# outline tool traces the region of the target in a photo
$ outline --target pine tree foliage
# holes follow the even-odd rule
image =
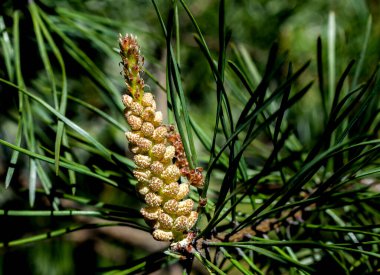
[[[343,52],[337,50],[337,18],[333,12],[328,17],[326,36],[316,37],[315,46],[309,49],[312,59],[291,61],[291,52],[284,52],[278,43],[268,46],[262,64],[256,63],[245,46],[234,39],[234,25],[230,25],[227,8],[230,1],[217,1],[217,18],[209,17],[218,23],[217,36],[212,39],[206,35],[206,25],[198,22],[190,1],[166,1],[165,5],[153,0],[143,8],[153,17],[160,32],[148,32],[149,26],[126,25],[121,22],[62,6],[55,6],[49,1],[31,1],[19,4],[6,1],[0,14],[0,176],[0,259],[15,259],[14,250],[35,260],[36,274],[49,274],[53,267],[59,275],[77,272],[116,274],[136,274],[178,268],[189,274],[193,272],[220,274],[316,274],[327,270],[343,274],[365,274],[378,272],[380,264],[380,190],[379,175],[380,83],[376,61],[367,58],[371,37],[372,18],[362,27],[359,51],[354,60],[346,59]],[[141,37],[141,49],[146,58],[143,77],[151,93],[156,94],[158,109],[167,110],[166,121],[178,129],[189,168],[203,173],[204,185],[190,188],[190,200],[195,203],[199,218],[192,232],[192,241],[180,250],[154,241],[140,211],[144,203],[136,193],[135,164],[123,134],[130,129],[124,118],[121,96],[124,88],[119,63],[117,33],[127,31]],[[183,45],[183,22],[193,33],[191,40],[193,51]],[[160,44],[161,56],[153,54],[154,43]],[[201,71],[191,71],[192,62],[199,67]],[[92,252],[85,258],[79,249]],[[0,267],[8,268],[4,260],[0,260]],[[191,95],[193,87],[201,94]],[[195,105],[203,100],[202,108]]]

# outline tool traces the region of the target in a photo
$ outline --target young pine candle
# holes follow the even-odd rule
[[[162,113],[156,110],[156,104],[153,94],[144,92],[144,81],[139,74],[142,72],[144,60],[140,53],[140,48],[134,36],[128,35],[119,37],[120,55],[122,59],[124,77],[128,94],[123,95],[122,101],[125,107],[125,117],[130,127],[130,131],[126,132],[130,150],[134,155],[133,159],[137,168],[132,172],[137,181],[136,189],[147,205],[140,210],[146,222],[154,229],[152,235],[156,240],[165,241],[178,241],[183,240],[196,222],[199,214],[193,210],[194,203],[193,199],[186,198],[189,192],[189,183],[178,183],[181,176],[181,170],[173,161],[176,154],[176,149],[168,137],[173,134],[171,127],[163,124]]]

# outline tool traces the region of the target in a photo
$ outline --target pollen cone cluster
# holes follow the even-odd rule
[[[168,127],[162,124],[162,113],[156,110],[156,103],[152,93],[144,93],[144,82],[140,75],[143,67],[143,59],[140,53],[140,49],[135,37],[129,34],[124,37],[120,36],[119,42],[125,80],[129,94],[123,95],[123,103],[125,107],[125,117],[132,130],[126,133],[130,150],[134,155],[134,161],[137,167],[133,172],[138,182],[136,186],[137,191],[144,199],[147,206],[141,209],[141,213],[148,224],[154,227],[153,236],[156,240],[165,241],[181,241],[196,222],[198,215],[193,209],[194,201],[190,199],[185,199],[189,192],[189,183],[178,183],[182,171],[172,162],[175,155],[175,148],[168,140]]]

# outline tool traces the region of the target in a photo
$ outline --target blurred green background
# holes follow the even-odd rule
[[[320,36],[326,49],[327,27],[330,11],[335,13],[337,37],[336,42],[336,71],[339,76],[351,59],[359,59],[368,18],[371,14],[373,25],[365,63],[363,76],[367,76],[374,68],[379,57],[380,27],[378,1],[346,0],[335,1],[287,0],[238,0],[226,2],[226,21],[232,35],[228,58],[243,63],[249,61],[250,73],[262,73],[271,44],[277,40],[282,53],[287,52],[296,69],[311,58],[311,69],[302,80],[301,86],[316,77],[316,40]],[[90,59],[101,71],[121,95],[124,89],[117,51],[117,37],[119,33],[132,33],[138,36],[147,69],[161,84],[165,86],[165,42],[152,2],[147,0],[89,1],[70,0],[52,1],[34,1],[51,19],[55,26],[73,40],[76,46],[88,55]],[[144,237],[134,243],[116,232],[98,230],[71,234],[67,237],[42,242],[15,248],[0,250],[0,270],[7,274],[93,274],[102,267],[122,265],[149,252],[159,251],[163,247],[156,243],[144,244]],[[191,114],[207,133],[212,133],[213,113],[207,110],[215,105],[214,91],[215,83],[204,58],[193,38],[194,29],[183,9],[179,9],[180,35],[180,62],[184,88],[189,101]],[[22,74],[26,85],[30,90],[48,97],[49,83],[39,51],[29,9],[29,1],[15,1],[3,0],[0,5],[1,35],[12,34],[15,10],[20,10],[20,34]],[[57,45],[62,51],[67,70],[69,95],[87,102],[116,118],[125,125],[119,106],[113,106],[105,95],[111,93],[99,84],[102,80],[98,73],[90,74],[85,68],[87,60],[75,59],[70,53],[70,45],[63,43]],[[24,209],[29,207],[26,189],[28,179],[27,168],[27,158],[20,158],[10,189],[5,189],[3,184],[11,153],[9,149],[0,146],[0,204],[3,209]],[[127,154],[126,140],[121,132],[86,110],[72,105],[67,108],[67,116],[98,138],[104,146],[122,154]],[[293,119],[301,141],[307,146],[321,130],[319,100],[316,83],[312,92],[307,95],[289,117]],[[40,233],[41,227],[45,230],[59,225],[70,224],[72,218],[24,218],[14,219],[0,217],[0,239],[11,240],[30,234]],[[196,18],[215,57],[218,50],[218,0],[194,0],[188,2],[191,11]],[[17,97],[13,90],[0,84],[0,137],[10,141],[15,139],[17,128]],[[104,185],[101,181],[83,182],[78,178],[77,194],[123,205],[139,204],[135,198]],[[36,127],[42,136],[47,147],[51,146],[55,130],[49,124],[49,117],[36,117]],[[87,166],[107,168],[102,165],[102,160],[83,149],[76,150],[78,159]],[[16,78],[16,72],[8,69],[5,58],[0,58],[0,77],[11,80]],[[159,86],[146,75],[146,81],[152,92],[159,94]],[[168,1],[157,1],[165,19]],[[63,38],[54,33],[52,38],[61,43]],[[204,163],[209,159],[200,152],[200,160]],[[39,200],[35,208],[44,207],[44,202]],[[3,46],[0,52],[1,57],[5,57]],[[51,65],[56,69],[60,67],[57,62]],[[66,179],[56,177],[58,183]],[[62,189],[67,190],[67,186],[62,183]],[[232,103],[239,105],[239,99]],[[231,90],[235,84],[231,82]]]

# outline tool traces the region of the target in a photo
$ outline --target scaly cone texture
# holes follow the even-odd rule
[[[151,93],[144,93],[144,80],[139,76],[143,68],[143,58],[140,54],[140,49],[135,37],[127,34],[124,38],[120,35],[119,42],[125,80],[129,95],[123,95],[123,103],[125,107],[125,117],[131,129],[126,135],[130,149],[134,156],[134,161],[137,167],[133,172],[138,182],[136,186],[137,191],[144,199],[147,205],[140,210],[147,223],[154,228],[153,236],[156,240],[165,241],[178,241],[183,240],[188,232],[194,226],[199,214],[193,210],[194,200],[184,198],[189,194],[189,183],[178,184],[182,171],[172,162],[175,155],[175,148],[168,140],[168,126],[162,125],[162,113],[156,110],[156,103]]]
[[[180,169],[182,176],[186,177],[191,185],[198,188],[202,188],[204,183],[203,175],[202,174],[203,168],[199,167],[194,169],[190,169],[184,149],[183,144],[181,138],[179,134],[175,132],[174,127],[170,127],[170,131],[168,136],[168,140],[175,148],[175,157],[176,161],[175,162],[176,166]]]

